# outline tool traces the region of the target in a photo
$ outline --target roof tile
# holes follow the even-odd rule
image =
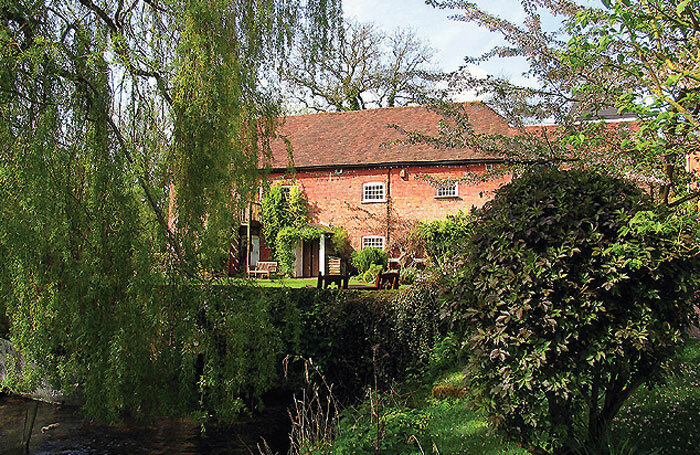
[[[387,144],[388,142],[403,138],[402,133],[388,126],[395,124],[406,130],[417,130],[424,134],[437,135],[441,115],[422,106],[410,106],[347,112],[328,113],[294,116],[287,116],[278,133],[287,137],[292,145],[295,168],[340,166],[345,165],[376,165],[406,162],[459,161],[494,158],[478,153],[470,148],[439,148],[425,144]],[[463,103],[463,105],[477,133],[512,134],[512,130],[504,118],[480,102]],[[283,140],[277,139],[272,142],[272,159],[270,164],[274,168],[287,168],[288,156]]]

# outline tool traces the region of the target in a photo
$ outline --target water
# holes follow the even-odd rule
[[[159,420],[150,425],[137,424],[103,425],[82,417],[77,408],[40,403],[32,434],[29,453],[35,455],[126,455],[149,454],[195,455],[212,454],[220,455],[229,454],[259,454],[255,446],[264,438],[276,452],[286,453],[289,425],[285,407],[281,405],[267,406],[264,412],[252,419],[244,419],[227,428],[201,434],[197,424],[189,420]],[[20,450],[25,413],[34,407],[34,401],[0,395],[0,454],[5,455],[24,453]]]

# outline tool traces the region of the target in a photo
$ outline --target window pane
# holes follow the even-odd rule
[[[458,182],[453,182],[451,183],[444,184],[437,187],[436,197],[458,197]]]
[[[368,184],[363,184],[363,201],[382,201],[385,199],[384,184],[382,183],[372,183]]]
[[[363,238],[363,248],[374,248],[383,249],[384,247],[384,237],[378,236],[369,236]]]

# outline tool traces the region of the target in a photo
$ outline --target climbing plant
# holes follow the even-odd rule
[[[274,256],[277,250],[277,241],[278,233],[286,227],[301,228],[308,224],[307,201],[305,195],[302,190],[295,185],[288,186],[276,181],[264,194],[261,203],[261,219],[263,235],[267,243],[273,251]]]
[[[318,240],[322,232],[318,229],[312,226],[296,227],[287,226],[281,229],[277,235],[276,242],[276,257],[280,264],[280,267],[285,274],[292,275],[294,270],[294,265],[296,257],[295,253],[296,245],[300,242]]]

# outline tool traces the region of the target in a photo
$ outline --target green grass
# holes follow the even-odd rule
[[[626,403],[616,418],[613,427],[613,436],[621,440],[626,440],[642,454],[658,451],[658,455],[697,455],[700,451],[700,340],[690,340],[678,359],[673,362],[671,369],[674,373],[665,383],[651,387],[641,387]]]
[[[318,453],[338,453],[352,455],[373,454],[375,441],[379,446],[380,453],[388,455],[419,455],[423,454],[460,455],[527,455],[526,451],[513,444],[504,443],[500,437],[489,432],[486,419],[469,408],[467,399],[458,398],[436,399],[431,396],[432,382],[422,385],[412,392],[396,396],[386,395],[381,398],[379,407],[381,411],[379,437],[376,422],[371,417],[371,408],[368,402],[344,412],[340,427],[340,434],[329,451],[323,451]],[[461,385],[461,373],[454,370],[434,383]],[[406,389],[411,387],[407,384],[403,384]]]
[[[278,287],[303,288],[309,285],[315,287],[317,284],[317,278],[299,278],[277,277],[270,279],[265,278],[251,279],[247,280],[243,278],[232,278],[231,281],[237,281],[242,282],[247,281],[251,283],[254,283],[262,287]],[[349,285],[358,285],[369,286],[374,283],[368,283],[354,278],[350,278]],[[409,286],[406,285],[400,285],[400,290]]]
[[[383,430],[378,438],[376,421],[371,418],[371,410],[368,402],[344,412],[341,422],[341,435],[335,441],[331,450],[313,453],[338,453],[356,455],[374,453],[374,442],[378,441],[381,454],[402,454],[413,455],[438,453],[442,455],[458,454],[471,455],[526,455],[526,451],[513,444],[508,444],[496,435],[489,433],[486,419],[469,408],[467,398],[434,399],[430,392],[433,384],[459,386],[463,382],[458,368],[445,373],[434,382],[415,386],[416,390],[400,399],[384,396],[380,405]],[[673,375],[665,383],[650,387],[643,387],[630,398],[615,420],[612,433],[614,445],[637,449],[629,453],[641,455],[653,453],[660,455],[698,455],[700,446],[700,340],[691,340],[672,366]],[[403,390],[410,389],[410,384],[403,384]]]

